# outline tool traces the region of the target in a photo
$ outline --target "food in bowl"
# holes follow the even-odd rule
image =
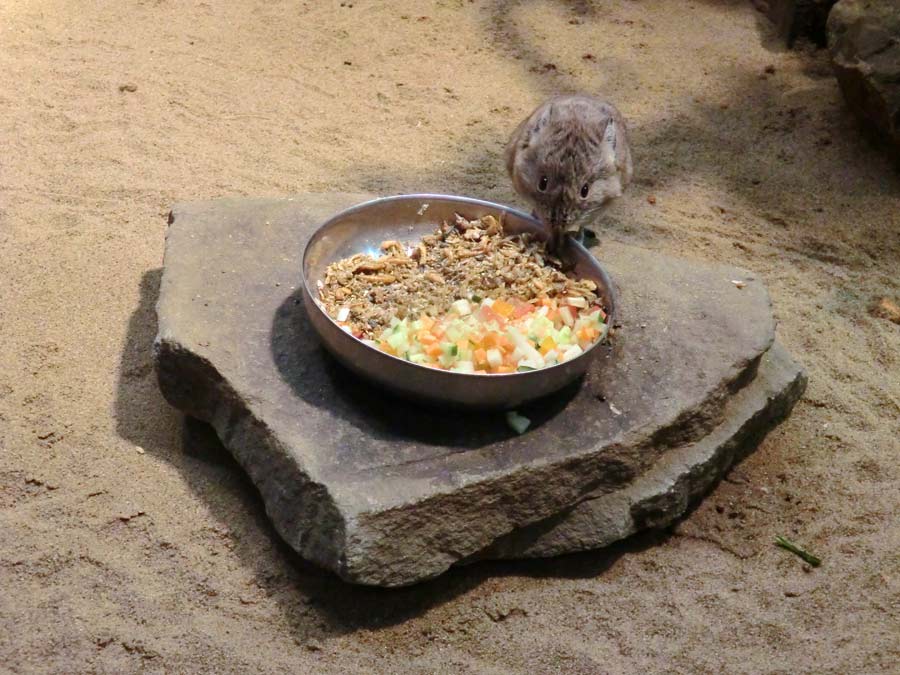
[[[571,360],[608,335],[607,315],[592,279],[575,279],[563,272],[561,261],[548,252],[543,241],[528,234],[505,236],[500,219],[489,215],[473,221],[457,216],[454,224],[443,223],[437,231],[418,242],[385,241],[376,252],[357,254],[328,265],[324,279],[318,282],[318,304],[342,329],[383,352],[420,365],[460,373],[503,374],[535,370]]]

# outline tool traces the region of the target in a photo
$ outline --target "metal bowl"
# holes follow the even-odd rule
[[[522,212],[501,205],[475,199],[446,195],[414,194],[382,198],[359,204],[332,217],[313,234],[305,249],[303,259],[303,297],[308,316],[327,350],[348,369],[381,385],[391,391],[419,402],[474,409],[508,409],[562,389],[585,373],[597,351],[597,342],[573,360],[534,371],[505,374],[471,374],[438,370],[412,363],[369,346],[341,329],[317,304],[317,281],[324,279],[326,267],[331,263],[361,252],[378,254],[380,243],[386,240],[416,241],[433,232],[443,220],[453,222],[455,212],[468,219],[475,219],[488,214],[503,218],[504,231],[512,234],[526,232],[545,237],[546,233],[540,222]],[[568,237],[561,252],[562,259],[573,266],[577,277],[593,279],[612,323],[615,311],[615,294],[611,280],[604,270],[583,246]]]

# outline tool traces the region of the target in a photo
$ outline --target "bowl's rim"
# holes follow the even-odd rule
[[[607,329],[605,335],[575,358],[550,366],[529,371],[506,373],[466,373],[432,368],[389,354],[367,344],[361,339],[344,330],[320,305],[317,295],[310,287],[306,272],[307,257],[311,248],[321,235],[334,221],[379,204],[395,201],[422,201],[430,199],[442,199],[487,207],[509,213],[531,222],[541,228],[545,227],[540,221],[521,210],[485,200],[455,195],[435,193],[412,193],[393,195],[375,198],[355,205],[336,213],[320,225],[307,241],[301,260],[301,273],[303,277],[303,288],[317,310],[337,329],[364,348],[369,349],[384,357],[392,359],[404,365],[416,367],[433,374],[460,376],[472,378],[487,378],[491,379],[517,377],[523,378],[532,377],[560,368],[569,367],[576,362],[594,357],[594,350],[608,340],[612,327],[609,322],[614,312],[613,306],[607,314]],[[583,245],[570,236],[569,243],[585,254],[592,255]],[[598,264],[607,277],[610,287],[613,282],[598,260]],[[609,292],[614,300],[615,292],[613,288],[608,288]]]

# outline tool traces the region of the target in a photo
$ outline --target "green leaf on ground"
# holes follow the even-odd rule
[[[781,536],[775,536],[775,543],[776,545],[793,553],[801,558],[813,567],[817,567],[821,565],[821,559],[805,550],[800,546]]]

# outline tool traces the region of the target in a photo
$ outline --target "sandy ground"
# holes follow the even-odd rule
[[[780,51],[748,2],[629,2],[345,2],[219,2],[6,0],[0,11],[0,672],[573,672],[888,673],[900,659],[900,469],[900,327],[866,312],[873,297],[900,297],[900,179],[848,117],[823,53]],[[168,208],[174,201],[230,195],[282,195],[309,190],[450,191],[515,203],[502,167],[502,145],[517,121],[546,95],[577,89],[605,92],[631,119],[637,183],[609,213],[602,237],[754,269],[770,284],[783,341],[809,369],[810,387],[792,417],[676,528],[600,552],[523,564],[480,564],[398,593],[348,587],[292,556],[268,525],[257,493],[203,426],[186,425],[157,392],[149,355]],[[770,545],[775,533],[795,538],[825,558],[822,568],[804,571],[801,560]]]

